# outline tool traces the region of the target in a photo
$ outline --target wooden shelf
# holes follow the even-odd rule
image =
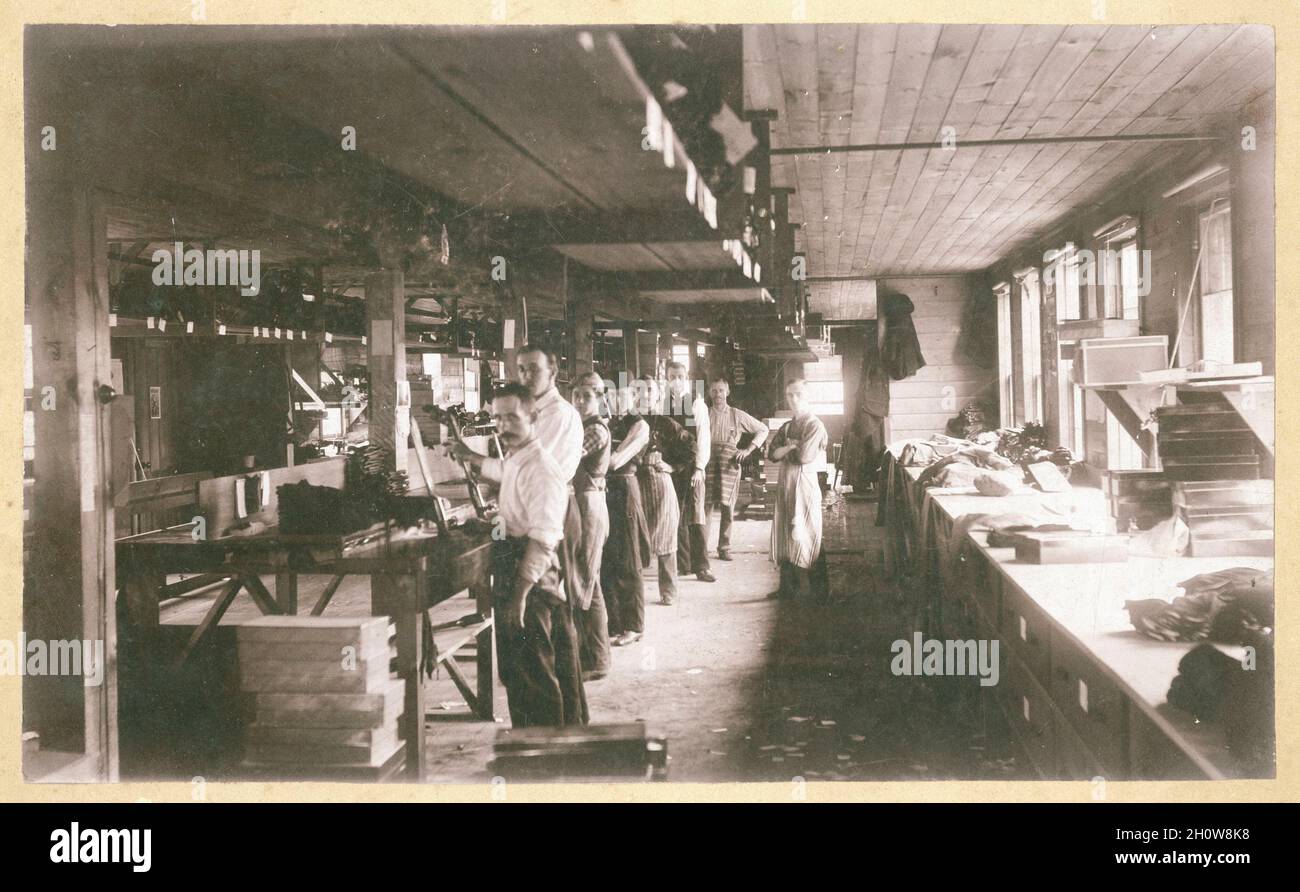
[[[110,314],[111,337],[146,337],[169,338],[202,337],[232,337],[254,342],[260,341],[289,343],[298,342],[335,343],[363,343],[364,337],[356,335],[305,329],[207,322],[169,322],[156,317],[137,318]]]

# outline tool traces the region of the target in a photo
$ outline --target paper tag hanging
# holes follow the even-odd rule
[[[662,109],[652,96],[646,96],[646,149],[659,152],[663,147],[663,124]]]
[[[694,203],[696,201],[697,173],[695,166],[691,160],[687,158],[686,165],[687,177],[685,193],[688,202]]]
[[[441,227],[439,262],[443,265],[448,265],[450,258],[450,245],[447,227],[444,223]]]

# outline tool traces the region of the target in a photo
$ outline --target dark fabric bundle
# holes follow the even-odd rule
[[[926,365],[911,315],[914,308],[912,301],[906,295],[899,293],[885,293],[882,298],[882,311],[886,321],[883,354],[883,365],[893,379],[899,380],[909,377]]]
[[[1239,644],[1265,630],[1271,630],[1273,622],[1273,572],[1247,568],[1232,568],[1191,578],[1179,584],[1186,594],[1169,603],[1159,599],[1127,601],[1125,607],[1135,628],[1148,637],[1165,641],[1201,641],[1209,637],[1224,643]]]
[[[1232,675],[1243,671],[1241,664],[1209,644],[1200,644],[1187,653],[1179,662],[1179,674],[1174,678],[1167,696],[1168,703],[1190,713],[1201,721],[1213,721],[1218,719],[1222,710],[1227,689]]]

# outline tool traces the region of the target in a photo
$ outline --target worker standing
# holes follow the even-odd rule
[[[609,619],[609,632],[612,646],[626,646],[639,640],[644,632],[644,584],[641,570],[649,565],[652,547],[642,494],[638,479],[638,459],[649,440],[649,424],[640,416],[635,387],[619,388],[610,404],[612,419],[610,429],[613,445],[606,477],[610,530],[602,560],[600,575]]]
[[[785,385],[785,400],[794,417],[771,440],[768,457],[781,463],[772,526],[771,556],[780,566],[780,585],[771,597],[806,597],[812,593],[811,570],[820,555],[822,535],[822,496],[816,470],[825,463],[827,432],[822,422],[812,413],[808,403],[804,381],[796,378]]]
[[[720,508],[718,558],[730,562],[730,536],[743,462],[755,451],[762,447],[769,434],[768,428],[760,421],[742,410],[728,404],[730,385],[725,379],[718,379],[710,387],[709,431],[712,439],[709,462],[706,470],[704,530],[707,535],[714,508]],[[745,446],[739,444],[748,437]]]
[[[668,415],[675,419],[681,417],[694,438],[694,454],[674,465],[673,481],[680,509],[680,521],[678,533],[677,570],[683,576],[693,574],[702,582],[716,582],[710,567],[707,551],[707,518],[705,500],[705,474],[710,455],[709,407],[702,397],[692,395],[687,366],[683,362],[669,362],[666,368],[668,384]]]
[[[581,521],[581,530],[576,567],[577,589],[573,594],[573,612],[579,640],[579,651],[584,681],[594,681],[607,676],[610,666],[610,646],[606,606],[601,584],[601,567],[603,551],[610,530],[610,519],[606,499],[606,476],[610,458],[611,444],[610,430],[604,417],[604,382],[598,374],[590,371],[578,378],[572,392],[572,402],[582,418],[584,434],[582,454],[573,484]]]
[[[491,410],[506,457],[496,462],[500,475],[498,505],[504,536],[493,543],[493,580],[499,672],[505,688],[513,727],[564,726],[587,722],[576,635],[556,553],[563,536],[568,497],[565,475],[537,435],[538,412],[533,394],[522,384],[509,384],[495,392]],[[488,460],[459,442],[452,447],[456,457],[484,469]]]

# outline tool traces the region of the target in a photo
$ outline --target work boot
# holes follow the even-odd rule
[[[730,549],[719,549],[718,554],[719,560],[726,561],[732,561],[733,559],[729,550]]]
[[[779,561],[780,582],[777,589],[769,593],[767,597],[775,599],[788,597],[790,593],[790,569],[791,565],[785,561]]]
[[[791,564],[791,597],[804,601],[809,600],[812,595],[811,572],[807,569]]]
[[[717,581],[716,577],[709,571],[705,570],[697,572],[696,577],[699,581],[712,583]]]

